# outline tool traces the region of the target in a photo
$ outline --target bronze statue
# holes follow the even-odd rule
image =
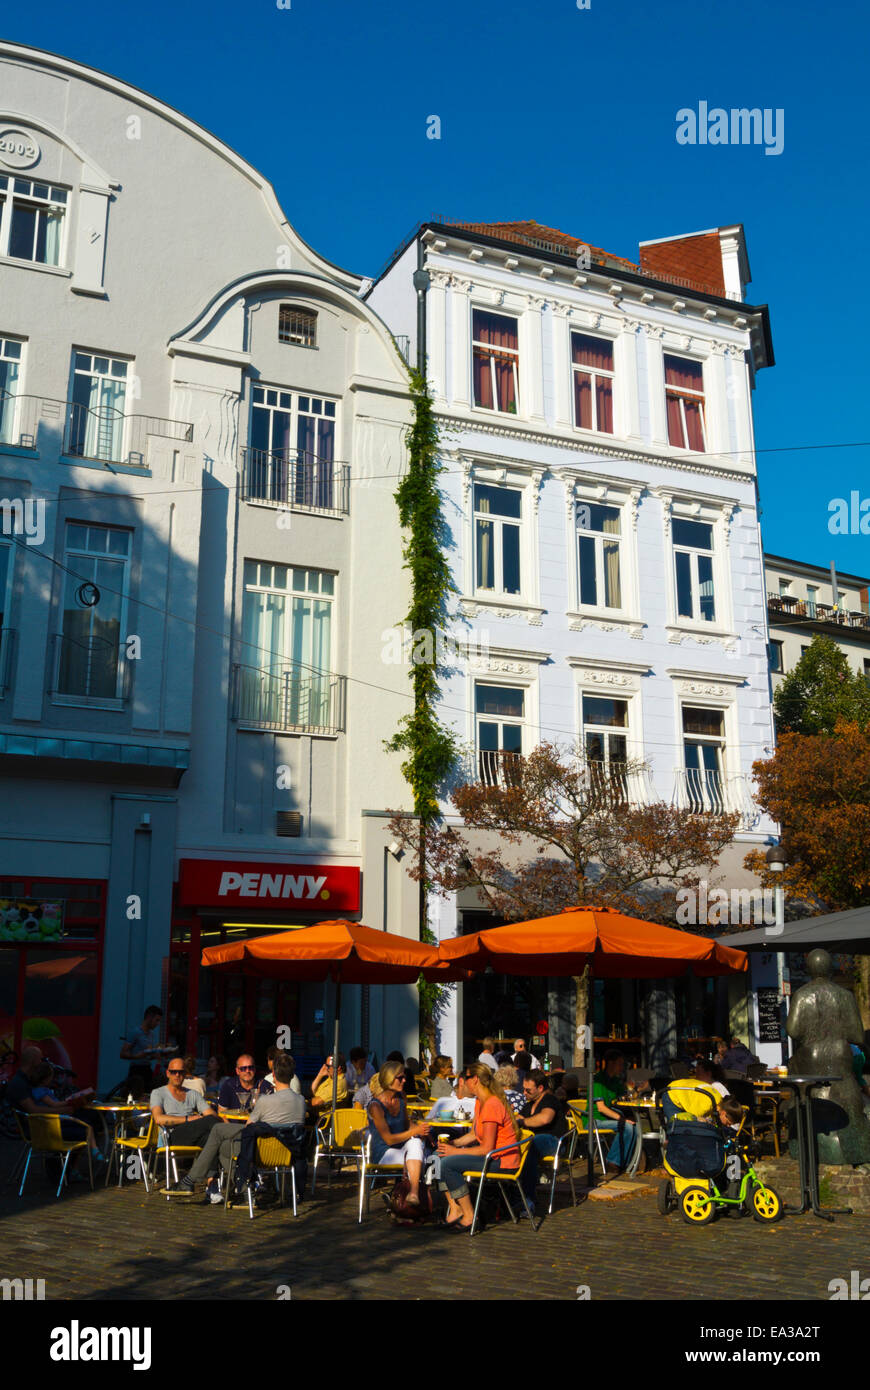
[[[787,1069],[792,1076],[827,1075],[840,1077],[840,1081],[814,1089],[812,1107],[820,1162],[837,1165],[856,1165],[870,1162],[870,1123],[864,1113],[861,1092],[853,1068],[851,1042],[863,1048],[864,1031],[857,1003],[852,992],[832,982],[832,958],[826,950],[814,949],[807,956],[808,983],[799,988],[793,996],[787,1022],[787,1033],[798,1044]]]

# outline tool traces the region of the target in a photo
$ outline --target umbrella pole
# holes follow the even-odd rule
[[[595,1137],[594,1120],[595,1107],[593,1099],[594,1083],[594,1048],[593,1029],[592,1025],[588,1025],[587,1072],[587,1143],[588,1147],[587,1160],[587,1186],[590,1190],[594,1185],[594,1141]]]
[[[339,974],[336,984],[333,1054],[332,1110],[330,1119],[329,1142],[330,1149],[334,1147],[335,1113],[337,1098],[337,1090],[339,1055],[339,1039],[341,1000],[341,978]]]

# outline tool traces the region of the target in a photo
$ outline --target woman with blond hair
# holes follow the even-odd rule
[[[419,1186],[423,1172],[424,1152],[423,1139],[428,1136],[430,1127],[427,1123],[408,1124],[406,1106],[404,1098],[405,1074],[404,1064],[389,1060],[381,1067],[377,1079],[381,1089],[377,1097],[372,1099],[367,1108],[369,1119],[368,1130],[371,1160],[375,1164],[404,1164],[410,1189],[406,1202],[411,1205],[419,1205]]]
[[[487,1156],[519,1139],[520,1127],[499,1083],[490,1068],[478,1062],[464,1066],[462,1074],[467,1093],[477,1101],[472,1132],[451,1143],[439,1143],[439,1186],[446,1194],[448,1205],[446,1225],[455,1231],[469,1232],[473,1221],[473,1209],[464,1171],[482,1171]],[[514,1171],[521,1161],[519,1147],[512,1147],[490,1162],[490,1170]]]
[[[518,1069],[512,1065],[503,1065],[494,1072],[495,1079],[501,1087],[503,1092],[515,1115],[519,1114],[525,1103],[525,1099],[522,1089]]]

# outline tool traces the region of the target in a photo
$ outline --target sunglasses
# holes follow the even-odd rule
[[[171,1076],[176,1075],[183,1075],[184,1073],[183,1069],[169,1069],[167,1074]]]
[[[252,1072],[255,1070],[254,1066],[245,1065],[238,1067],[238,1071],[248,1071]]]

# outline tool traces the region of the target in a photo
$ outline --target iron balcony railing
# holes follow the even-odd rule
[[[345,731],[346,677],[326,672],[313,672],[292,665],[263,669],[237,663],[232,667],[232,717],[238,723],[252,727],[272,730],[335,734]]]
[[[861,611],[849,611],[813,600],[805,600],[789,595],[768,592],[767,597],[768,613],[777,616],[833,624],[859,629],[870,630],[870,615]]]
[[[641,762],[637,765],[614,762],[607,764],[599,760],[590,759],[585,766],[590,797],[597,803],[632,806],[643,806],[653,804],[657,799],[649,767]]]
[[[38,449],[45,433],[55,433],[65,456],[94,461],[145,467],[148,437],[156,436],[189,443],[193,440],[193,424],[142,414],[127,414],[114,408],[90,408],[75,402],[37,396],[0,392],[0,444]]]
[[[760,810],[750,791],[747,778],[742,775],[727,776],[717,771],[702,769],[676,769],[674,773],[675,785],[672,801],[678,808],[698,814],[714,814],[737,813],[740,819],[739,830],[749,830],[757,826],[760,819]]]
[[[522,784],[523,756],[519,753],[500,750],[479,750],[477,757],[477,780],[487,787],[518,787]]]
[[[54,650],[51,668],[52,678],[49,695],[67,700],[98,704],[109,701],[121,704],[129,699],[132,681],[132,662],[126,659],[123,645],[101,637],[78,638],[60,633],[53,636]]]
[[[241,500],[286,508],[347,515],[349,511],[349,467],[345,464],[316,456],[307,451],[295,450],[270,451],[246,447],[241,450]]]
[[[17,631],[4,626],[0,631],[0,699],[4,698],[10,688],[13,668],[14,654],[17,641]]]

